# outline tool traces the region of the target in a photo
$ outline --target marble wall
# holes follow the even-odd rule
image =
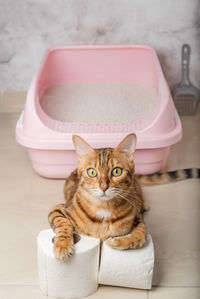
[[[0,0],[1,9],[0,10],[0,90],[26,90],[37,69],[44,54],[47,48],[60,45],[103,44],[147,44],[156,48],[165,74],[170,86],[172,86],[180,80],[180,63],[181,47],[183,43],[189,43],[192,48],[191,63],[190,61],[191,79],[196,85],[200,87],[200,0],[194,0],[75,0]]]

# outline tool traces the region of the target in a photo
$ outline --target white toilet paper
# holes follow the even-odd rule
[[[94,238],[89,238],[82,235],[79,242],[75,244],[75,255],[65,262],[61,262],[55,259],[53,251],[53,247],[52,238],[56,235],[50,228],[39,233],[37,241],[38,251],[38,261],[39,283],[41,289],[45,295],[66,298],[75,298],[87,296],[96,291],[98,284],[99,256],[99,240]]]
[[[113,249],[107,246],[105,242],[102,244],[101,259],[99,277],[99,283],[108,285],[147,289],[151,288],[153,272],[154,262],[154,251],[152,239],[151,235],[147,235],[147,241],[144,247],[140,249],[136,249],[126,250],[122,251]]]

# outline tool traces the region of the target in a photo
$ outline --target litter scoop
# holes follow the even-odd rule
[[[190,46],[186,44],[185,43],[182,47],[182,79],[180,83],[175,87],[172,93],[175,105],[177,110],[180,115],[195,115],[197,111],[199,102],[200,100],[200,90],[193,86],[189,78],[189,66],[190,50]]]

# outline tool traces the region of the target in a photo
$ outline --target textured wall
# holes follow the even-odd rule
[[[57,0],[0,0],[0,90],[22,90],[27,89],[32,78],[39,65],[46,49],[53,46],[62,45],[103,44],[147,44],[156,48],[165,74],[170,86],[174,85],[180,78],[180,61],[181,45],[186,42],[190,44],[192,48],[191,67],[191,78],[196,85],[200,86],[200,4],[200,0],[168,0],[166,1],[156,0]]]

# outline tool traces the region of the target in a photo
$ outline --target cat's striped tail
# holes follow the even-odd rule
[[[136,178],[140,185],[150,185],[158,185],[185,180],[185,179],[200,178],[200,168],[189,168],[187,169],[186,169],[170,171],[163,173],[158,173],[147,175],[136,175]]]

